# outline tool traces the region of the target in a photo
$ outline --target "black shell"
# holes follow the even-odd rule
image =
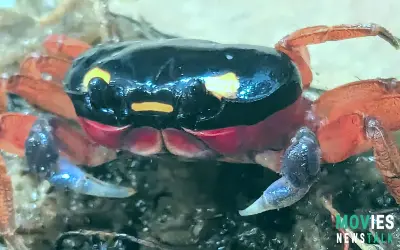
[[[137,126],[150,126],[158,128],[174,127],[179,128],[183,127],[195,130],[215,129],[241,125],[251,125],[263,120],[272,114],[292,104],[301,95],[301,80],[298,70],[288,56],[273,49],[259,46],[223,44],[203,40],[181,39],[171,39],[155,41],[134,41],[100,45],[88,51],[75,60],[65,79],[65,88],[72,100],[78,115],[105,124],[119,126],[130,124]],[[235,99],[225,99],[219,100],[205,91],[204,82],[205,77],[222,75],[231,72],[237,75],[240,83],[240,87]],[[103,89],[96,89],[96,94],[90,94],[82,86],[84,75],[91,69],[98,67],[110,73],[112,81]],[[143,112],[133,112],[130,107],[131,102],[151,101],[171,104],[175,110],[171,113]],[[96,106],[92,103],[101,103]]]

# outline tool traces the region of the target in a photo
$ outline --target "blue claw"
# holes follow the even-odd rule
[[[317,139],[314,133],[307,128],[303,127],[296,134],[292,141],[292,143],[284,153],[281,171],[282,177],[273,183],[264,191],[263,195],[247,208],[238,212],[242,216],[247,216],[256,214],[271,210],[283,208],[294,204],[306,195],[310,188],[317,179],[320,172],[320,151]]]
[[[104,182],[86,173],[80,168],[73,164],[68,160],[64,158],[60,158],[58,162],[58,171],[48,178],[48,181],[57,188],[68,189],[72,190],[78,193],[100,197],[121,198],[129,197],[135,193],[135,189],[123,187]]]
[[[131,188],[122,187],[104,182],[86,173],[80,168],[65,158],[59,157],[58,146],[52,133],[52,127],[50,122],[44,119],[38,119],[33,126],[26,142],[25,143],[25,155],[31,172],[38,174],[39,178],[48,180],[53,185],[57,188],[73,190],[78,193],[89,195],[102,197],[119,198],[129,197],[135,193],[135,190]]]

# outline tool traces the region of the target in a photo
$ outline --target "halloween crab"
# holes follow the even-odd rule
[[[387,29],[375,24],[359,25],[318,26],[301,29],[285,37],[276,44],[275,49],[257,46],[221,44],[204,40],[174,39],[155,41],[132,41],[104,44],[93,47],[80,41],[60,35],[50,35],[44,43],[47,53],[30,56],[22,62],[20,74],[2,78],[2,98],[3,102],[1,119],[0,148],[11,153],[26,157],[30,170],[56,187],[70,189],[79,193],[104,197],[128,197],[136,192],[131,188],[103,182],[85,173],[78,165],[96,166],[116,158],[116,152],[121,150],[142,156],[153,156],[171,154],[186,160],[211,160],[259,164],[282,174],[281,178],[269,186],[261,197],[239,214],[248,215],[292,205],[303,197],[319,176],[321,163],[335,163],[374,147],[377,164],[391,193],[400,202],[400,175],[393,162],[399,154],[387,131],[400,129],[399,84],[395,79],[376,79],[354,82],[326,92],[313,103],[302,96],[303,90],[308,88],[312,81],[307,45],[368,36],[379,36],[398,49],[400,43]],[[19,95],[35,106],[55,116],[40,118],[31,115],[6,112],[8,93]]]

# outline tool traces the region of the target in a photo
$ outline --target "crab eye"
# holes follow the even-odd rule
[[[105,83],[103,79],[97,77],[90,80],[88,87],[88,94],[90,98],[90,102],[95,109],[102,110],[100,109],[107,110],[112,110],[117,113],[121,109],[123,108],[122,105],[124,93],[123,89],[119,88],[116,86],[109,85]]]
[[[103,98],[107,95],[109,86],[102,78],[96,77],[90,80],[87,87],[90,98],[90,101],[94,108],[99,109],[106,108],[105,98]]]
[[[88,86],[88,90],[84,102],[87,109],[89,113],[84,117],[92,120],[98,122],[109,125],[118,127],[123,126],[130,124],[129,117],[129,108],[126,101],[124,88],[117,86],[113,84],[106,84],[102,78],[96,77],[89,81]]]
[[[82,87],[83,92],[87,92],[89,89],[89,85],[93,79],[101,79],[103,84],[109,84],[111,79],[110,73],[97,67],[88,71],[83,78]]]

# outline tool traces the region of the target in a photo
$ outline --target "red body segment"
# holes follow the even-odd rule
[[[301,97],[296,102],[284,109],[279,111],[260,122],[254,125],[248,126],[240,126],[214,130],[202,131],[186,131],[196,136],[203,141],[211,148],[223,155],[229,156],[251,152],[260,152],[267,149],[284,148],[289,142],[289,140],[300,127],[304,125],[304,122],[306,111],[310,109],[310,103]]]
[[[230,127],[221,129],[201,131],[194,131],[186,129],[179,130],[171,128],[160,130],[148,127],[133,128],[126,126],[121,128],[100,124],[80,117],[81,125],[89,136],[96,142],[108,147],[126,149],[135,154],[146,156],[167,152],[171,154],[187,158],[199,159],[220,157],[233,157],[239,155],[244,155],[253,152],[261,152],[267,150],[282,150],[289,144],[289,140],[298,129],[305,124],[305,117],[306,111],[310,109],[310,102],[301,97],[296,102],[284,109],[279,111],[260,122],[254,125]]]

